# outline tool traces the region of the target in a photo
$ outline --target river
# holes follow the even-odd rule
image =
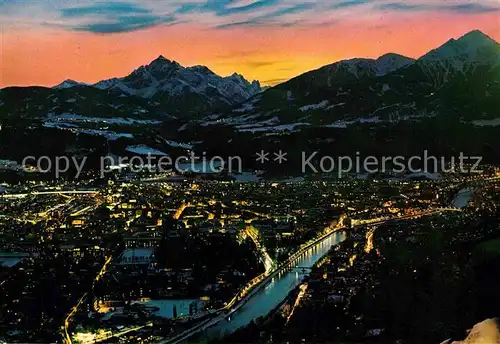
[[[469,201],[471,200],[474,189],[472,188],[465,188],[461,190],[460,190],[455,197],[451,205],[457,208],[463,208],[467,207]]]
[[[224,319],[198,336],[202,336],[206,338],[213,339],[221,338],[230,334],[261,316],[265,316],[282,302],[286,298],[290,291],[299,285],[306,275],[299,267],[310,268],[324,256],[332,246],[338,244],[346,239],[346,232],[337,232],[326,238],[321,242],[307,250],[298,260],[295,264],[294,268],[290,268],[280,273],[253,295],[244,305],[231,315],[229,319]]]

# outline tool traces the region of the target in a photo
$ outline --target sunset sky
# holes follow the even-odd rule
[[[500,2],[496,0],[223,0],[124,0],[117,1],[70,0],[0,0],[1,39],[0,44],[0,87],[15,85],[37,85],[52,86],[68,78],[89,83],[107,78],[126,75],[136,68],[162,55],[183,65],[205,65],[222,76],[238,72],[251,80],[256,79],[267,85],[274,84],[306,71],[343,59],[357,57],[377,57],[389,51],[416,58],[452,38],[457,38],[474,29],[479,29],[500,42]]]

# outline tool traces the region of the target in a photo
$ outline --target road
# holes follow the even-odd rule
[[[97,343],[108,340],[108,339],[112,338],[116,338],[122,336],[131,332],[138,331],[146,327],[150,327],[154,325],[153,324],[152,322],[148,322],[147,324],[139,326],[133,328],[129,328],[117,333],[101,338],[95,339],[96,340],[92,343]]]
[[[64,326],[64,343],[71,344],[72,342],[71,337],[68,331],[69,325],[71,321],[71,319],[78,310],[82,303],[86,300],[88,293],[85,293],[79,300],[78,302],[72,309],[65,319]]]
[[[222,320],[230,316],[246,303],[259,289],[263,287],[279,273],[285,270],[297,260],[302,254],[315,245],[321,242],[336,232],[347,228],[343,226],[341,227],[335,227],[320,237],[304,246],[278,267],[273,272],[267,272],[255,278],[246,286],[223,308],[217,311],[218,315],[214,318],[208,319],[198,324],[174,337],[157,342],[157,344],[174,344],[181,343],[194,335],[207,329],[215,325]],[[460,213],[461,209],[451,208],[437,208],[410,215],[391,218],[369,224],[375,226],[394,221],[400,221],[419,218],[435,214],[451,211]],[[365,224],[354,226],[355,227],[365,226]]]
[[[174,219],[177,220],[181,218],[182,214],[186,208],[190,207],[191,206],[190,204],[182,203],[176,211],[174,215],[173,216]]]
[[[79,308],[85,301],[89,293],[85,293],[79,300],[76,305],[72,308],[70,312],[65,319],[63,329],[64,327],[64,344],[72,344],[72,340],[68,330],[72,318]],[[112,255],[106,259],[104,264],[99,272],[95,278],[92,285],[92,289],[94,288],[95,284],[105,273],[108,265],[112,260]]]
[[[7,198],[5,199],[14,198],[20,198],[28,196],[46,195],[57,194],[63,195],[78,194],[97,194],[98,192],[99,191],[91,190],[60,190],[58,191],[36,191],[28,193],[8,194],[0,194],[0,198]]]
[[[261,260],[264,265],[266,271],[271,271],[275,266],[275,264],[273,260],[268,253],[265,247],[260,244],[258,236],[257,231],[254,226],[248,225],[245,231],[247,235],[251,238],[255,245],[257,250],[261,256]]]

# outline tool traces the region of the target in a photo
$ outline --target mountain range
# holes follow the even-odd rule
[[[303,74],[269,89],[262,88],[258,81],[250,82],[237,73],[223,78],[204,66],[185,67],[162,56],[124,77],[104,80],[92,85],[67,80],[52,88],[38,87],[10,87],[0,90],[0,120],[9,128],[54,131],[98,137],[112,143],[110,149],[122,149],[132,144],[146,145],[170,153],[185,146],[216,153],[250,154],[250,148],[270,146],[279,142],[313,149],[334,144],[344,148],[381,146],[392,149],[394,144],[417,150],[433,141],[436,148],[448,147],[449,153],[460,147],[460,136],[467,132],[474,151],[479,153],[486,146],[490,151],[498,142],[497,127],[500,123],[498,108],[500,104],[500,44],[479,31],[473,31],[458,39],[452,39],[416,60],[392,52],[377,59],[359,58],[337,62]],[[4,142],[5,147],[15,148],[12,142]]]
[[[415,60],[396,54],[388,54],[376,59],[356,59],[341,61],[301,75],[251,98],[228,114],[224,114],[217,120],[230,124],[248,122],[249,115],[253,124],[286,123],[293,121],[315,125],[319,124],[341,127],[358,122],[375,122],[404,120],[450,114],[461,120],[475,120],[490,119],[495,116],[500,94],[500,45],[489,37],[478,31],[473,31],[457,40],[451,40],[420,58]],[[246,125],[245,130],[251,129]]]
[[[192,101],[187,112],[202,111],[217,105],[233,105],[249,98],[261,91],[260,83],[257,81],[249,82],[242,76],[236,73],[227,77],[222,77],[212,72],[209,68],[202,66],[183,67],[178,63],[160,56],[148,65],[139,67],[126,77],[103,80],[93,85],[88,85],[71,80],[67,80],[53,88],[57,89],[65,89],[80,86],[88,86],[103,90],[115,91],[128,96],[135,96],[154,101],[164,102],[168,105],[185,107],[182,103],[188,100]]]

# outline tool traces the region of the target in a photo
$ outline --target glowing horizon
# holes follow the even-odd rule
[[[322,0],[229,0],[119,1],[93,2],[89,0],[71,1],[33,2],[8,0],[0,5],[2,25],[0,71],[0,87],[37,85],[52,86],[68,79],[86,83],[94,83],[107,78],[126,76],[139,66],[147,64],[160,55],[178,62],[183,66],[204,65],[221,76],[239,73],[249,80],[258,80],[264,85],[273,85],[308,71],[340,60],[357,57],[376,58],[387,53],[395,53],[416,58],[441,45],[451,38],[457,38],[477,28],[495,40],[500,41],[500,7],[497,1],[439,0],[411,0],[403,2],[384,0],[349,0],[333,2]]]

